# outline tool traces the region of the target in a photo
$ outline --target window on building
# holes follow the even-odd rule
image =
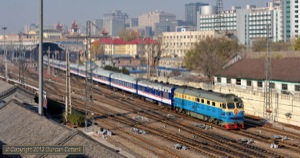
[[[231,78],[227,78],[226,80],[227,84],[231,84]]]
[[[221,78],[219,77],[217,77],[217,82],[220,83],[221,83]]]
[[[241,79],[236,79],[236,85],[241,85]]]
[[[262,87],[263,85],[262,81],[258,81],[257,83],[257,87]]]
[[[252,81],[251,80],[247,80],[247,86],[252,86]]]
[[[300,89],[300,85],[295,85],[295,91],[298,91],[299,93]]]
[[[286,84],[282,84],[282,90],[288,90],[288,85]]]
[[[275,89],[275,83],[270,83],[269,87],[273,89]]]

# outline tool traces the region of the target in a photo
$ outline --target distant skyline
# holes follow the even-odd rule
[[[208,3],[211,5],[216,5],[216,0],[201,0],[197,1],[173,0],[109,0],[111,1],[103,0],[44,0],[44,25],[53,25],[59,22],[68,26],[70,26],[74,19],[79,25],[84,26],[87,20],[102,19],[105,13],[109,13],[115,10],[120,10],[128,14],[130,18],[139,16],[148,12],[157,10],[175,14],[177,19],[184,20],[185,14],[185,4],[192,2],[199,2]],[[1,0],[0,11],[0,27],[6,26],[9,29],[5,30],[7,34],[16,33],[23,30],[24,25],[33,23],[38,24],[39,20],[39,4],[40,0]],[[223,0],[225,10],[229,9],[232,6],[241,6],[243,9],[248,4],[256,5],[258,7],[264,7],[269,0]],[[3,34],[2,29],[0,34]]]

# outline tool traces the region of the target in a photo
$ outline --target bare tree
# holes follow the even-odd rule
[[[202,73],[206,76],[211,80],[215,73],[221,70],[223,66],[224,65],[234,56],[236,55],[239,50],[240,46],[239,46],[237,41],[235,40],[231,40],[224,38],[207,38],[204,40],[200,41],[194,45],[194,48],[190,49],[184,58],[184,63],[187,68],[196,72]]]
[[[138,39],[140,35],[138,31],[137,30],[125,29],[120,32],[119,33],[119,37],[124,40],[127,41],[131,41],[135,39]]]

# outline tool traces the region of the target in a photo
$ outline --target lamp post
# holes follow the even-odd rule
[[[1,27],[4,32],[4,36],[3,34],[4,40],[4,48],[5,46],[4,52],[4,56],[5,70],[5,77],[7,83],[8,81],[8,77],[7,62],[7,58],[6,60],[7,56],[7,52],[5,42],[6,37],[5,36],[5,32],[7,28],[8,27]]]

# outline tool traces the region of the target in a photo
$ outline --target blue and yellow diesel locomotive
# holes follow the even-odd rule
[[[200,119],[218,124],[225,127],[227,129],[237,129],[244,128],[244,112],[243,103],[241,99],[231,94],[224,94],[192,88],[182,87],[152,81],[144,79],[137,78],[127,75],[110,71],[104,70],[100,68],[95,68],[93,72],[93,79],[94,81],[108,86],[115,89],[123,90],[143,98],[157,103],[161,105],[166,105],[179,112],[184,112],[189,115]],[[70,64],[71,74],[78,76],[85,77],[85,66],[79,66],[76,64]],[[53,66],[58,69],[65,71],[67,69],[64,61],[55,60]],[[45,64],[49,64],[46,56],[44,59]]]
[[[202,89],[188,88],[183,87],[179,88],[176,88],[174,96],[174,106],[177,111],[184,112],[189,115],[206,121],[213,122],[220,125],[225,127],[227,129],[235,129],[244,128],[244,109],[242,100],[238,97],[234,95],[230,94],[223,94],[210,91],[200,90]]]

